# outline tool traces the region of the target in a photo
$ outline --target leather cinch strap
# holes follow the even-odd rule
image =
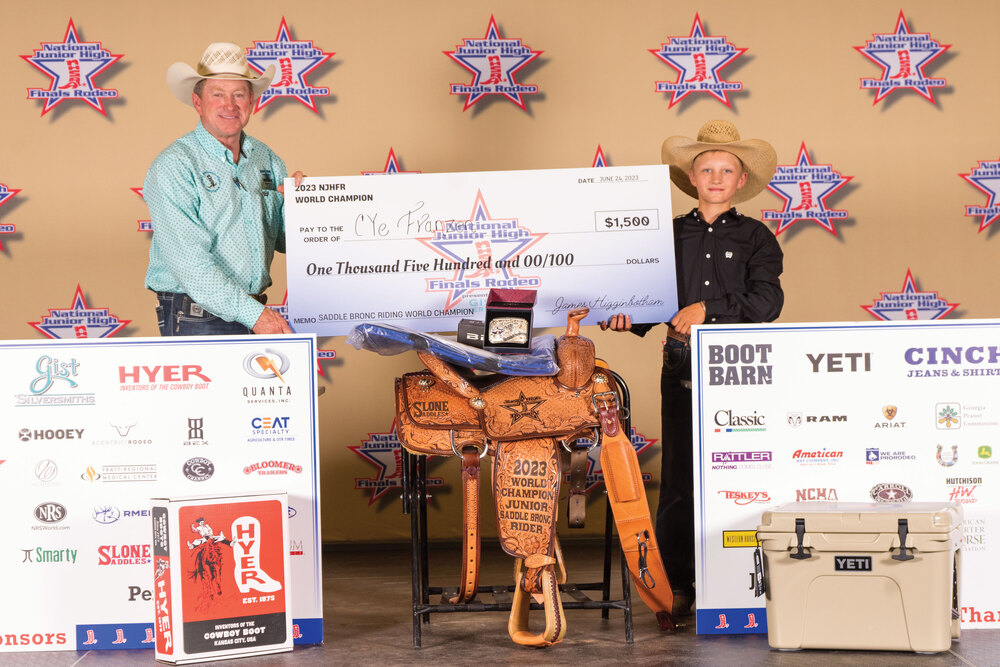
[[[609,388],[607,375],[599,367],[594,376],[594,405],[601,417],[602,437],[600,457],[607,490],[626,561],[637,591],[644,603],[655,612],[661,630],[671,630],[677,627],[671,613],[673,602],[673,593],[660,556],[651,521],[648,503],[635,450],[620,426],[617,397]]]
[[[478,589],[480,558],[480,538],[479,527],[480,519],[479,500],[480,478],[480,453],[474,446],[467,446],[462,449],[462,470],[461,475],[463,491],[463,553],[461,585],[458,595],[449,599],[450,604],[459,604],[472,601],[476,596]]]

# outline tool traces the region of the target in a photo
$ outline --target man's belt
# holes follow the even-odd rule
[[[173,299],[175,311],[189,317],[199,318],[213,316],[213,314],[196,302],[188,295],[184,293],[162,292],[157,290],[156,294],[158,298]],[[261,294],[250,294],[249,296],[263,305],[267,304],[267,295],[263,293]]]

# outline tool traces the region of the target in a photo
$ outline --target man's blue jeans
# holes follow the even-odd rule
[[[156,309],[159,329],[161,336],[235,335],[252,334],[251,330],[239,322],[229,322],[203,310],[185,293],[156,292],[158,303]]]

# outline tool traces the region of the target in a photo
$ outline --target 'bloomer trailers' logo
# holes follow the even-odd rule
[[[700,16],[696,14],[689,36],[672,36],[657,49],[650,49],[651,53],[678,72],[678,78],[675,82],[656,81],[656,92],[671,93],[669,109],[693,93],[704,93],[710,95],[730,107],[729,93],[743,90],[743,83],[726,81],[720,78],[719,72],[745,52],[747,48],[738,48],[727,41],[725,36],[705,36]]]
[[[538,86],[518,83],[515,79],[514,74],[540,55],[543,51],[533,51],[518,39],[501,37],[493,15],[491,15],[485,35],[482,39],[464,38],[462,44],[456,45],[455,50],[442,52],[474,75],[470,84],[450,83],[450,95],[467,95],[463,111],[467,110],[488,95],[497,95],[510,100],[520,108],[526,110],[522,95],[538,93]]]
[[[69,100],[82,100],[105,115],[104,99],[118,97],[118,91],[113,89],[102,89],[95,86],[93,78],[123,57],[123,54],[112,54],[103,48],[100,42],[80,42],[71,18],[62,42],[41,42],[41,49],[34,50],[33,55],[21,55],[23,59],[48,76],[52,80],[48,89],[28,88],[28,99],[41,99],[45,101],[41,115],[44,115],[63,102]]]
[[[276,73],[270,85],[258,98],[254,111],[256,113],[281,97],[296,99],[314,112],[318,113],[314,97],[329,96],[329,88],[319,88],[311,86],[306,80],[306,76],[333,56],[334,52],[325,52],[314,46],[312,40],[292,40],[286,20],[283,16],[276,37],[274,41],[254,41],[254,47],[247,49],[247,59],[249,66],[263,74],[269,66],[274,65]]]
[[[860,88],[876,90],[873,106],[894,91],[912,89],[933,104],[935,100],[931,89],[947,86],[946,78],[928,78],[922,70],[950,47],[930,38],[929,33],[911,33],[901,10],[894,33],[876,33],[865,45],[854,48],[882,68],[882,75],[880,79],[862,78]]]

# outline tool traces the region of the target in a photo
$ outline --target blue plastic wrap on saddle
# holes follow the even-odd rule
[[[384,356],[394,355],[409,351],[425,351],[449,363],[467,368],[521,376],[543,376],[556,375],[559,371],[555,353],[555,336],[548,334],[533,338],[528,354],[496,354],[436,335],[424,333],[388,324],[362,323],[354,327],[347,337],[347,342],[357,349],[372,351]]]

